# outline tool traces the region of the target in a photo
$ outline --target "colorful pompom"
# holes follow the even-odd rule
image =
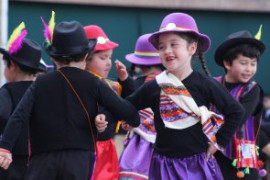
[[[240,171],[237,172],[237,177],[242,178],[244,178],[245,175],[244,172]]]
[[[260,169],[259,171],[259,175],[262,177],[266,176],[267,172],[265,169]]]
[[[237,159],[234,159],[232,163],[232,166],[236,167]]]

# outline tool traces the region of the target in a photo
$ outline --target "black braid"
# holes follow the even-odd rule
[[[204,56],[204,55],[200,50],[198,53],[199,59],[201,63],[201,66],[207,76],[211,76],[211,74],[207,67],[206,62]]]

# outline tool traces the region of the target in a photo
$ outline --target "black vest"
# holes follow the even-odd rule
[[[4,88],[8,90],[12,103],[12,113],[22,98],[24,94],[28,88],[32,83],[32,81],[22,81],[20,82],[14,82],[5,84],[3,87]],[[28,123],[25,123],[23,127],[19,137],[16,142],[15,145],[12,150],[13,155],[24,155],[28,156]]]

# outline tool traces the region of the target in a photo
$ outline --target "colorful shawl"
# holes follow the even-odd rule
[[[162,118],[166,128],[177,129],[181,130],[192,126],[201,121],[202,126],[202,130],[209,140],[211,142],[219,149],[220,149],[217,144],[215,135],[218,130],[223,123],[223,117],[213,112],[208,110],[207,107],[203,106],[198,107],[196,103],[188,90],[180,80],[172,74],[165,71],[156,77],[156,80],[161,89],[160,112]]]

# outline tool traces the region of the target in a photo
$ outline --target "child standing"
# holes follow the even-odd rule
[[[41,47],[35,42],[29,39],[26,39],[27,31],[23,22],[14,30],[14,31],[10,37],[7,49],[0,48],[0,53],[3,54],[3,58],[5,66],[4,73],[5,78],[7,79],[7,83],[2,86],[0,90],[0,135],[2,136],[7,123],[10,116],[23,96],[27,89],[32,83],[34,81],[35,75],[39,72],[45,72],[46,68],[41,66],[39,62],[41,58]],[[13,156],[13,162],[8,170],[0,169],[0,179],[7,180],[20,180],[24,179],[25,172],[26,172],[29,154],[28,151],[28,127],[26,123],[22,128],[22,130],[16,143],[12,150]]]
[[[133,129],[134,134],[130,139],[128,138],[120,159],[120,179],[148,179],[149,169],[152,155],[153,151],[153,145],[156,139],[156,135],[153,118],[154,118],[154,114],[150,108],[148,108],[140,111],[139,112],[141,123],[139,127]],[[126,60],[134,65],[139,66],[142,72],[142,75],[134,80],[134,89],[138,88],[144,83],[154,79],[156,75],[157,75],[163,70],[162,67],[158,52],[147,39],[152,35],[150,34],[146,34],[139,37],[136,43],[135,49],[133,53],[126,55]],[[124,65],[119,62],[116,62],[117,70],[122,66]],[[121,75],[123,76],[118,78],[121,80],[125,80],[127,73],[126,71],[126,75]],[[121,69],[126,69],[122,67],[121,67]],[[125,87],[123,85],[123,90]],[[136,156],[133,155],[136,154]]]
[[[98,104],[106,108],[115,115],[117,119],[127,119],[130,124],[135,127],[139,125],[139,117],[136,109],[128,102],[117,96],[112,90],[93,75],[85,71],[86,59],[89,52],[95,47],[95,40],[88,40],[83,28],[81,24],[76,21],[58,23],[57,24],[44,44],[46,51],[55,63],[58,70],[39,77],[37,79],[26,92],[20,103],[10,118],[0,143],[0,166],[7,169],[12,161],[10,151],[19,135],[22,125],[29,121],[31,147],[32,153],[26,179],[31,180],[42,179],[47,180],[66,179],[83,180],[90,179],[94,163],[94,158],[96,134],[96,128],[94,128],[94,119],[98,113]]]
[[[224,154],[218,153],[215,155],[220,166],[225,179],[231,180],[240,178],[253,180],[258,178],[258,173],[256,169],[258,169],[260,165],[258,160],[257,141],[258,132],[260,124],[262,107],[262,99],[263,93],[259,85],[253,78],[256,73],[259,59],[265,49],[265,46],[262,41],[251,36],[250,32],[246,31],[241,31],[230,34],[224,42],[220,44],[215,53],[215,59],[216,63],[224,68],[226,72],[224,76],[217,77],[216,80],[224,86],[236,100],[242,104],[245,110],[245,113],[243,117],[240,121],[240,125],[230,142],[226,147]]]
[[[97,45],[95,46],[93,54],[88,57],[86,65],[86,70],[91,73],[98,77],[102,81],[110,87],[116,94],[120,96],[122,87],[119,83],[108,79],[108,75],[111,69],[112,65],[111,59],[114,49],[118,47],[118,44],[110,40],[105,33],[99,26],[93,25],[83,27],[87,35],[88,39],[97,39]],[[105,132],[98,133],[97,138],[96,148],[97,156],[96,162],[93,174],[93,179],[96,180],[119,180],[119,165],[117,153],[115,145],[113,138],[115,132],[117,121],[113,115],[106,113],[105,109],[106,116],[106,120],[110,122]],[[105,107],[99,107],[100,111],[104,111],[103,108]]]
[[[199,33],[195,20],[189,15],[182,13],[172,13],[165,17],[162,22],[159,31],[151,35],[149,40],[159,52],[162,64],[167,70],[158,75],[154,80],[145,83],[128,98],[139,110],[150,107],[154,114],[155,129],[157,133],[154,149],[149,172],[149,179],[161,180],[162,179],[223,179],[216,161],[212,156],[218,148],[225,147],[234,133],[238,124],[238,120],[242,118],[243,109],[239,103],[232,98],[228,92],[218,83],[214,80],[193,70],[190,62],[194,54],[198,53],[204,69],[206,70],[205,62],[202,55],[210,46],[210,41],[209,37],[203,34]],[[211,102],[220,108],[225,117],[223,125],[215,136],[215,133],[222,123],[221,117],[208,110]],[[212,121],[216,122],[216,125],[212,125]]]

